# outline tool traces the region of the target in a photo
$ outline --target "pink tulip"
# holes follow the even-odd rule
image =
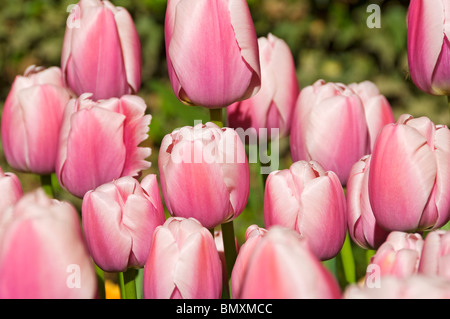
[[[396,123],[387,125],[382,129],[375,145],[371,160],[369,178],[369,194],[371,206],[375,217],[380,226],[388,230],[411,231],[429,230],[443,226],[450,218],[450,146],[450,131],[446,126],[433,124],[430,119],[423,117],[415,119],[409,115],[402,115]]]
[[[346,205],[344,191],[337,175],[333,172],[326,172],[318,162],[299,161],[292,164],[290,168],[273,172],[267,177],[264,200],[264,219],[266,228],[278,225],[295,230],[308,240],[311,249],[319,259],[325,260],[336,256],[344,243],[347,230]]]
[[[61,125],[65,107],[71,97],[70,91],[64,87],[60,68],[54,67],[44,69],[40,67],[30,66],[23,75],[16,76],[5,103],[2,115],[1,131],[4,154],[9,164],[16,170],[41,174],[49,174],[55,171],[55,162]]]
[[[236,260],[236,265],[240,264],[240,259],[245,258],[240,267],[233,271],[233,276],[237,276],[233,282],[233,298],[242,299],[338,299],[341,295],[340,289],[335,279],[311,251],[306,241],[301,239],[298,233],[290,229],[275,225],[264,234],[256,234],[250,237],[263,236],[252,243],[251,252],[243,247]]]
[[[230,221],[239,216],[246,206],[249,194],[249,167],[244,147],[238,134],[230,128],[220,128],[214,124],[209,122],[205,124],[198,124],[193,127],[184,127],[165,136],[161,144],[159,155],[159,169],[161,181],[161,186],[167,208],[172,216],[185,217],[193,217],[200,221],[202,225],[208,228],[212,228],[226,222]]]
[[[137,176],[141,171],[150,167],[150,163],[145,160],[150,154],[150,148],[144,147],[138,145],[147,138],[151,116],[145,115],[146,105],[142,98],[132,95],[126,95],[119,98],[113,98],[96,102],[89,99],[89,94],[85,94],[76,99],[72,99],[67,106],[60,138],[60,145],[56,165],[56,171],[60,184],[75,196],[82,198],[87,191],[92,190],[101,185],[123,176]]]
[[[95,298],[97,291],[97,282],[94,267],[84,241],[77,212],[71,204],[50,199],[40,189],[31,193],[26,194],[0,218],[0,298],[27,299],[44,299]]]
[[[221,261],[212,236],[208,229],[204,228],[198,221],[192,218],[187,219],[170,217],[162,226],[158,226],[153,235],[152,243],[144,270],[143,285],[144,298],[152,299],[220,299],[222,290],[222,272]]]
[[[78,95],[85,93],[92,93],[94,100],[104,99],[137,93],[141,84],[141,48],[140,39],[131,16],[125,8],[114,6],[110,1],[90,0],[81,0],[73,9],[68,19],[62,52],[61,65],[66,83]]]
[[[0,168],[0,217],[1,219],[2,214],[6,211],[8,207],[13,205],[22,197],[23,193],[22,187],[20,182],[17,176],[13,173],[8,172],[4,173],[2,169]]]
[[[88,247],[96,264],[105,271],[116,272],[124,271],[128,268],[142,268],[146,262],[153,232],[156,227],[163,224],[165,220],[164,210],[159,191],[156,175],[152,174],[146,176],[140,183],[134,178],[128,176],[122,177],[86,193],[83,199],[82,210],[82,221]]]
[[[427,234],[425,238],[422,254],[419,267],[419,273],[432,276],[432,275],[436,275],[442,278],[450,279],[450,231],[436,230]]]
[[[450,95],[450,68],[448,62],[450,58],[450,45],[449,41],[450,29],[447,22],[450,17],[450,4],[446,1],[441,0],[435,1],[411,0],[409,7],[407,19],[408,29],[408,56],[409,68],[412,80],[418,88],[427,93],[435,95]]]
[[[175,95],[183,102],[190,105],[199,105],[211,108],[225,107],[237,101],[249,98],[260,89],[260,68],[257,38],[251,15],[246,0],[168,0],[165,21],[165,40],[169,75]]]
[[[363,102],[355,92],[347,86],[339,83],[327,83],[320,79],[312,85],[305,88],[300,93],[293,116],[290,139],[291,153],[293,161],[306,160],[319,162],[325,170],[335,172],[344,186],[347,182],[348,176],[354,163],[370,152],[370,139]]]
[[[368,269],[369,267],[381,277],[387,275],[396,276],[400,278],[404,278],[416,274],[418,269],[424,242],[422,236],[416,233],[406,233],[397,231],[393,231],[388,236],[386,240],[378,249],[375,254],[371,259]],[[371,274],[368,272],[366,275],[366,281]]]
[[[349,234],[353,241],[361,247],[365,249],[377,249],[386,239],[389,233],[378,224],[375,218],[370,204],[368,186],[371,155],[366,155],[359,161],[355,163],[351,171],[347,185],[347,194],[348,226]]]
[[[247,129],[254,128],[256,137],[260,134],[260,129],[266,129],[270,131],[273,129],[279,129],[279,136],[282,137],[289,135],[292,115],[299,92],[299,87],[296,75],[296,69],[291,51],[285,41],[271,34],[266,37],[262,37],[258,39],[261,69],[261,75],[262,81],[260,90],[257,94],[250,98],[233,104],[227,108],[227,119],[230,127]]]

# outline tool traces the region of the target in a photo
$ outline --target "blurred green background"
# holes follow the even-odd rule
[[[397,117],[404,112],[417,116],[428,116],[437,124],[450,124],[446,98],[430,96],[418,90],[411,81],[408,72],[406,45],[407,36],[406,19],[408,0],[370,1],[335,0],[248,0],[258,36],[266,36],[269,32],[285,40],[290,47],[296,63],[298,79],[302,88],[320,79],[348,83],[370,80],[376,83],[381,91],[389,100]],[[60,65],[60,57],[69,5],[78,2],[71,0],[1,0],[0,5],[0,106],[1,109],[15,76],[23,73],[28,66],[33,64],[47,67]],[[178,102],[169,85],[165,57],[163,30],[166,0],[113,0],[113,4],[127,8],[133,17],[142,42],[143,58],[143,80],[139,95],[147,101],[148,111],[152,116],[149,137],[145,144],[152,148],[151,162],[153,166],[143,174],[158,173],[157,159],[159,146],[163,137],[174,129],[186,125],[192,125],[195,119],[206,121],[210,118],[208,111],[198,107],[189,107]],[[242,243],[245,230],[252,223],[263,226],[263,189],[258,164],[251,164],[251,191],[247,208],[235,222],[237,239]],[[366,22],[371,13],[366,11],[369,4],[379,4],[381,9],[381,28],[369,28]],[[26,192],[39,186],[39,179],[34,175],[17,172]],[[280,145],[283,156],[280,168],[286,168],[290,163],[288,140],[283,140]],[[80,201],[61,190],[59,196],[72,202],[79,207]],[[13,171],[1,155],[0,164],[4,171]]]

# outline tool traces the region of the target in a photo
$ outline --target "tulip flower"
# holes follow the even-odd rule
[[[360,161],[356,162],[352,168],[347,185],[347,196],[348,226],[349,234],[353,241],[361,247],[365,249],[377,249],[386,239],[389,233],[376,222],[370,203],[368,185],[370,165],[370,161],[371,155],[363,156]]]
[[[345,196],[342,186],[336,174],[330,171],[326,172],[320,164],[316,162],[299,161],[292,164],[290,168],[273,172],[267,177],[264,200],[264,219],[266,228],[278,225],[293,229],[300,233],[302,237],[307,239],[312,250],[318,258],[324,260],[329,259],[337,255],[341,249],[345,240],[347,229],[346,207]]]
[[[351,89],[347,86],[339,83],[327,83],[322,80],[318,80],[313,85],[303,88],[300,94],[293,114],[290,141],[292,160],[295,162],[301,160],[319,162],[325,170],[335,172],[343,185],[345,185],[352,167],[361,157],[370,153],[370,140],[364,106],[360,97]]]
[[[146,262],[153,232],[156,227],[163,224],[165,220],[164,210],[159,191],[156,175],[150,174],[145,177],[140,184],[134,177],[126,176],[100,186],[94,190],[88,191],[83,198],[82,209],[82,221],[88,247],[96,264],[105,271],[114,272],[122,272],[129,268],[142,268]]]
[[[1,131],[3,148],[5,157],[10,166],[19,171],[30,172],[38,174],[49,174],[55,171],[55,163],[61,126],[65,107],[71,97],[70,91],[64,86],[60,69],[56,67],[45,69],[41,67],[30,66],[23,75],[17,75],[7,97],[2,114]]]
[[[249,194],[249,167],[244,147],[238,134],[230,128],[221,128],[213,123],[209,122],[205,124],[198,124],[193,127],[187,126],[174,131],[163,138],[160,149],[158,162],[163,196],[168,210],[172,216],[185,217],[195,217],[204,227],[213,228],[221,224],[231,221],[238,216],[246,206]]]
[[[420,273],[431,276],[436,275],[440,277],[450,279],[450,231],[436,230],[427,234],[425,238],[418,272]]]
[[[170,80],[175,94],[180,101],[190,105],[198,105],[210,108],[216,108],[225,107],[237,101],[246,99],[252,96],[259,90],[261,81],[257,36],[246,0],[168,0],[165,21],[165,41],[168,67]]]
[[[0,219],[2,215],[6,211],[8,207],[13,205],[22,197],[23,193],[22,187],[20,182],[16,174],[9,172],[4,173],[0,167],[0,194],[2,194],[0,198]]]
[[[450,17],[450,10],[448,2],[440,0],[436,1],[412,0],[410,1],[407,18],[408,34],[408,59],[410,74],[415,85],[424,92],[434,95],[450,95],[450,70],[448,62],[450,55],[449,30],[447,22]]]
[[[92,93],[92,99],[97,100],[137,93],[141,84],[141,48],[140,39],[131,16],[125,8],[114,6],[110,1],[90,0],[81,0],[72,11],[68,19],[61,56],[61,66],[66,84],[78,95],[85,93]]]
[[[403,278],[413,275],[417,273],[424,243],[422,236],[417,233],[406,233],[397,231],[393,231],[388,236],[385,242],[379,247],[374,256],[372,256],[369,266],[373,271],[376,271],[376,275],[381,277],[388,275]],[[369,271],[366,275],[366,281],[372,275]]]
[[[412,231],[430,230],[441,227],[449,221],[450,217],[450,153],[450,131],[445,125],[436,125],[426,117],[414,118],[409,115],[403,114],[395,124],[386,125],[382,130],[379,135],[372,154],[369,177],[369,196],[373,213],[379,225],[387,230]]]
[[[258,136],[261,129],[279,129],[279,137],[283,137],[289,135],[292,115],[299,93],[299,88],[294,60],[291,51],[285,41],[271,34],[266,37],[260,37],[258,41],[260,56],[261,74],[262,81],[260,90],[257,94],[250,98],[239,102],[234,103],[227,108],[227,113],[228,125],[233,128],[254,129],[254,135]]]
[[[293,230],[279,226],[275,226],[267,230],[267,233],[250,235],[249,239],[256,235],[262,238],[255,238],[256,242],[251,243],[252,247],[244,248],[245,242],[236,260],[236,266],[241,263],[240,259],[245,258],[241,265],[233,271],[233,277],[238,276],[233,281],[233,298],[242,299],[337,299],[341,297],[340,289],[335,279],[311,251],[306,241],[302,239],[298,233]]]
[[[187,219],[183,218],[170,217],[162,226],[158,226],[154,232],[151,246],[144,270],[143,287],[144,298],[152,299],[220,299],[222,290],[222,271],[221,262],[212,234],[196,220],[192,218]]]
[[[46,196],[43,190],[39,189],[33,192],[26,194],[0,218],[0,298],[11,299],[44,299],[95,298],[97,293],[97,282],[94,267],[83,238],[77,211],[71,204],[51,199]]]

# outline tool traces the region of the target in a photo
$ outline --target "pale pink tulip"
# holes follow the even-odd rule
[[[97,281],[94,267],[83,238],[77,211],[71,204],[48,198],[42,190],[39,190],[26,194],[0,218],[0,298],[27,299],[44,299],[95,298],[97,293]]]
[[[380,226],[390,231],[394,230],[405,231],[418,231],[439,228],[450,220],[450,131],[445,125],[436,125],[427,117],[414,118],[405,114],[400,117],[397,123],[386,125],[382,130],[379,135],[372,154],[369,177],[369,198],[374,215]]]
[[[316,162],[299,161],[292,164],[290,168],[273,172],[268,176],[265,187],[264,206],[264,215],[265,227],[269,228],[275,225],[280,225],[295,230],[308,241],[311,249],[319,259],[326,260],[336,256],[341,249],[344,242],[347,230],[347,217],[345,196],[344,191],[337,175],[330,171],[326,172],[320,164]]]
[[[126,95],[119,98],[113,98],[96,102],[89,99],[90,94],[85,94],[76,99],[72,99],[67,106],[60,137],[60,145],[56,165],[56,171],[60,184],[75,196],[82,198],[87,191],[92,190],[101,185],[123,176],[138,176],[141,171],[150,167],[150,163],[145,160],[151,153],[150,147],[139,147],[139,144],[147,138],[151,116],[145,114],[146,105],[143,99],[134,95]]]
[[[131,16],[125,8],[114,6],[110,1],[90,0],[82,0],[72,8],[70,16],[68,17],[62,52],[61,62],[64,78],[68,86],[78,95],[85,93],[92,93],[94,100],[104,99],[137,93],[141,84],[141,48],[140,39]]]
[[[239,216],[246,206],[249,194],[249,167],[244,147],[239,136],[232,128],[221,128],[210,122],[205,124],[198,124],[193,127],[187,126],[177,130],[165,136],[161,144],[159,155],[159,168],[162,190],[167,209],[172,216],[185,217],[193,217],[200,221],[206,228],[212,228],[226,222],[230,221]]]
[[[71,97],[70,91],[64,86],[60,69],[56,67],[45,69],[41,67],[30,66],[23,75],[16,76],[5,103],[2,115],[1,132],[4,155],[8,163],[16,170],[41,174],[49,174],[55,171],[55,163],[61,126],[65,107]]]
[[[266,37],[259,37],[258,42],[259,46],[262,82],[260,91],[251,98],[235,103],[227,107],[227,112],[228,126],[235,128],[250,129],[252,135],[259,136],[262,130],[269,132],[274,129],[279,129],[279,137],[283,137],[288,135],[290,130],[292,115],[299,92],[299,86],[296,74],[296,69],[293,57],[289,47],[285,41],[271,34]]]
[[[389,233],[389,232],[378,225],[372,211],[369,198],[368,184],[370,165],[370,161],[371,155],[364,156],[360,161],[355,163],[351,171],[347,185],[346,200],[347,198],[348,226],[349,234],[353,241],[363,248],[368,249],[377,249],[386,239]]]
[[[422,273],[426,275],[436,275],[442,278],[450,279],[450,231],[436,230],[427,234],[425,238],[422,254],[419,266],[419,273]]]
[[[153,299],[220,299],[222,291],[222,272],[221,261],[211,233],[196,220],[192,218],[187,219],[183,218],[170,217],[162,226],[158,226],[154,233],[148,259],[144,268],[143,287],[144,298]]]
[[[184,103],[212,108],[225,107],[237,101],[251,97],[259,90],[261,79],[257,38],[251,15],[246,0],[168,0],[165,21],[165,42],[169,75],[175,95]]]
[[[22,187],[21,183],[16,174],[9,172],[4,173],[0,167],[0,216],[5,212],[8,207],[13,205],[22,197],[23,193]]]
[[[153,233],[156,227],[163,224],[165,220],[164,210],[159,191],[156,175],[152,174],[146,176],[140,184],[134,177],[125,176],[87,192],[83,198],[82,209],[82,216],[83,228],[89,249],[96,264],[105,271],[114,272],[124,271],[128,268],[143,268],[147,259]]]
[[[359,96],[346,85],[338,83],[327,83],[322,80],[318,80],[313,85],[303,88],[300,94],[294,111],[291,129],[290,141],[292,160],[297,161],[302,160],[319,162],[325,170],[335,172],[344,186],[346,184],[352,165],[362,157],[370,153],[370,139],[363,102]]]
[[[408,58],[410,74],[413,81],[417,87],[428,94],[439,95],[450,95],[450,66],[449,62],[450,56],[450,44],[449,40],[450,28],[447,22],[450,18],[450,3],[446,0],[429,1],[421,0],[411,0],[409,6],[407,19],[408,33]]]
[[[233,276],[238,276],[232,283],[234,284],[233,291],[233,298],[242,299],[337,299],[341,297],[340,289],[335,279],[311,251],[306,241],[302,239],[298,233],[293,230],[279,226],[273,226],[264,235],[257,234],[249,237],[252,241],[257,240],[247,249],[241,251],[236,260],[237,265],[240,258],[244,258],[244,262],[233,272]]]

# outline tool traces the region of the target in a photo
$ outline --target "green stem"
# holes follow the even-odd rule
[[[231,277],[232,270],[237,256],[233,221],[222,224],[221,225],[223,241],[226,266],[227,276],[228,280],[223,286],[228,285],[228,282]],[[228,288],[227,291],[231,291]]]
[[[121,293],[122,300],[123,299],[137,299],[136,281],[135,283],[135,281],[137,273],[137,269],[129,268],[125,271],[119,273],[119,282]]]
[[[217,108],[219,109],[209,109],[210,115],[210,121],[214,123],[220,127],[222,127],[224,126],[223,121],[223,112],[222,108]]]
[[[41,186],[49,197],[54,198],[54,190],[53,190],[51,174],[42,174],[44,175],[40,175]]]
[[[356,281],[356,273],[355,264],[350,238],[347,232],[346,238],[344,242],[344,244],[340,252],[344,273],[345,278],[348,284],[357,282]]]
[[[448,95],[447,98],[449,109],[450,112],[450,95]]]
[[[104,275],[104,271],[95,264],[94,263],[97,278],[98,290],[98,295],[99,299],[105,299],[106,297],[105,286]]]

